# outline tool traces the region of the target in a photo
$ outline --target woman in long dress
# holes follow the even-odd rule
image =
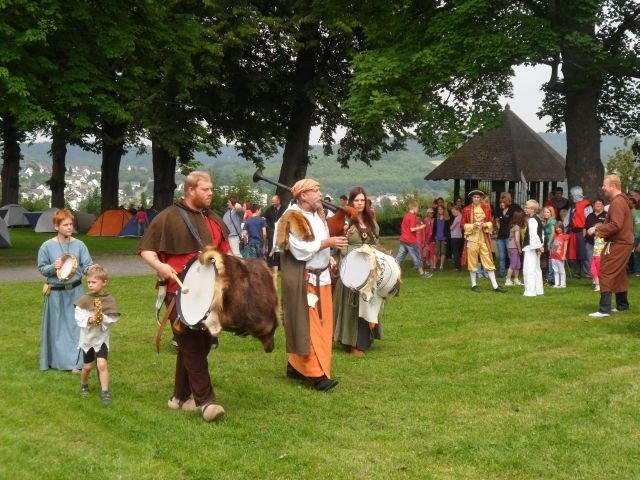
[[[334,339],[347,347],[351,354],[359,356],[370,348],[375,338],[383,338],[379,320],[382,312],[382,307],[378,315],[378,323],[367,321],[359,316],[359,293],[344,286],[341,280],[338,280],[334,291]],[[358,213],[358,220],[352,220],[348,226],[346,232],[348,243],[347,247],[340,252],[343,259],[351,251],[359,248],[364,244],[374,245],[378,244],[379,228],[370,209],[366,207],[366,193],[362,187],[355,187],[350,193],[348,199],[348,205],[353,207]]]
[[[74,302],[84,294],[81,281],[82,275],[87,273],[93,262],[86,245],[81,241],[72,237],[74,226],[74,217],[71,211],[64,209],[56,212],[53,216],[53,224],[57,233],[55,237],[44,242],[39,249],[37,268],[46,279],[44,303],[41,325],[39,370],[54,369],[72,371],[80,369],[82,365],[82,358],[79,354],[78,346],[80,330],[74,319]],[[68,279],[59,279],[57,273],[63,265],[62,257],[66,254],[74,255],[77,260],[77,269]],[[62,270],[68,269],[66,264]]]

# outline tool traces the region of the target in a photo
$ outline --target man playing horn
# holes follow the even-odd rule
[[[348,244],[345,236],[330,236],[321,203],[322,195],[318,181],[306,179],[297,182],[291,189],[294,200],[277,224],[276,241],[281,253],[283,317],[286,337],[286,347],[288,355],[287,378],[310,381],[316,390],[328,391],[339,382],[331,377],[331,366],[333,319],[330,267],[330,248],[343,248]]]
[[[490,206],[481,202],[485,196],[484,192],[477,190],[473,190],[468,194],[472,199],[472,203],[466,206],[463,210],[462,219],[465,241],[466,260],[471,282],[473,292],[479,292],[479,288],[477,285],[477,277],[478,263],[480,262],[487,273],[490,279],[494,292],[503,293],[507,291],[498,285],[495,276],[495,267],[491,251],[490,235],[493,226]]]
[[[175,279],[189,261],[206,245],[210,245],[224,253],[229,253],[228,231],[222,220],[209,209],[213,194],[213,186],[210,176],[205,172],[194,171],[184,179],[184,198],[164,210],[154,218],[139,245],[139,253],[148,265],[152,267],[167,284],[167,291],[165,302],[169,311],[173,333],[178,346],[173,397],[168,402],[169,408],[177,410],[201,410],[204,421],[213,421],[224,414],[224,409],[215,403],[216,398],[211,382],[208,366],[207,356],[211,348],[212,338],[207,329],[195,330],[185,327],[177,318],[174,298],[178,287]]]

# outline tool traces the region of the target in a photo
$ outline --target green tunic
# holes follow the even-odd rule
[[[359,294],[343,285],[339,278],[335,287],[333,304],[334,308],[334,340],[346,346],[355,347],[362,351],[370,348],[375,338],[382,339],[382,331],[380,321],[382,317],[383,307],[381,308],[378,318],[378,323],[374,330],[370,329],[368,322],[358,316]],[[380,228],[375,224],[375,236],[370,234],[368,228],[361,231],[367,233],[367,238],[363,239],[360,232],[355,228],[348,236],[348,246],[341,254],[342,259],[350,252],[359,248],[364,244],[377,245],[377,236]]]

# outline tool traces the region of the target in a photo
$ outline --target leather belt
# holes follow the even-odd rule
[[[76,280],[76,281],[70,284],[55,285],[51,285],[51,290],[71,290],[76,287],[80,285],[81,285],[82,281],[80,280]]]

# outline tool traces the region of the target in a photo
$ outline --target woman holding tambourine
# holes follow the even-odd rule
[[[39,249],[37,266],[41,274],[47,278],[43,288],[44,302],[41,326],[40,345],[40,370],[54,369],[75,371],[82,367],[82,357],[78,355],[78,345],[80,330],[74,319],[74,302],[84,294],[81,281],[82,275],[87,273],[93,262],[86,245],[81,241],[72,237],[74,226],[74,215],[70,210],[64,209],[53,213],[53,224],[57,233],[55,237],[44,242]]]
[[[342,280],[338,280],[334,294],[334,340],[346,346],[351,354],[358,356],[363,355],[371,346],[375,338],[382,338],[382,333],[379,322],[370,322],[359,316],[359,293],[345,286]],[[348,196],[348,205],[352,207],[358,212],[357,220],[352,220],[347,227],[346,234],[348,245],[341,253],[342,261],[350,251],[361,248],[364,244],[373,245],[378,244],[379,228],[371,210],[367,205],[367,197],[363,187],[355,187]]]

